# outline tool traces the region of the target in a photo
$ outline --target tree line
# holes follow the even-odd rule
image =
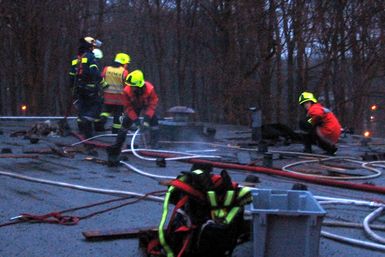
[[[383,104],[385,60],[385,0],[337,0],[333,1],[313,0],[85,0],[0,0],[0,33],[1,37],[0,66],[0,114],[5,115],[21,115],[20,104],[28,105],[28,113],[34,115],[64,115],[71,98],[68,76],[71,58],[76,54],[78,39],[83,36],[92,36],[102,41],[104,54],[103,65],[110,65],[116,52],[127,52],[131,57],[130,70],[143,69],[146,79],[154,84],[160,97],[159,114],[165,115],[168,108],[177,105],[193,107],[198,113],[198,119],[205,121],[244,124],[249,122],[248,107],[255,106],[262,110],[264,123],[281,122],[295,128],[301,113],[297,100],[302,90],[313,91],[324,104],[332,109],[345,127],[363,128],[368,114],[368,106],[373,103]]]

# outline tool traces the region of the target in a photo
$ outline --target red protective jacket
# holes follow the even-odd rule
[[[318,103],[313,103],[307,112],[307,114],[310,123],[314,126],[318,127],[318,131],[322,134],[323,137],[329,140],[334,144],[336,144],[340,136],[341,132],[341,126],[338,120],[334,114],[328,109],[324,107]]]
[[[149,82],[145,80],[145,84],[143,87],[144,92],[140,95],[136,95],[133,91],[131,86],[127,85],[124,89],[124,95],[126,99],[125,104],[125,112],[132,121],[135,121],[138,117],[139,113],[136,111],[141,111],[145,115],[151,118],[154,116],[155,112],[158,102],[158,97],[156,93],[153,85]]]

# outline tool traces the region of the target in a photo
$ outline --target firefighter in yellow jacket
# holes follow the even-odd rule
[[[109,85],[104,90],[104,99],[103,112],[101,113],[99,121],[95,125],[95,131],[105,131],[104,126],[109,116],[113,115],[112,133],[117,133],[121,127],[120,117],[123,111],[123,107],[125,104],[125,98],[123,94],[123,91],[125,84],[124,82],[128,74],[127,66],[130,61],[130,56],[124,53],[118,53],[115,57],[113,65],[105,67],[101,75],[104,79],[104,81]]]

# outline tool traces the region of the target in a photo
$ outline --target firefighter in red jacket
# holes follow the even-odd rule
[[[105,82],[109,85],[104,90],[104,100],[103,111],[100,115],[100,119],[95,124],[95,131],[105,131],[104,126],[106,122],[108,117],[112,114],[113,116],[112,133],[117,133],[121,127],[120,116],[122,115],[125,98],[123,94],[123,90],[125,86],[125,80],[128,74],[127,66],[130,61],[130,56],[124,53],[118,53],[115,57],[114,64],[110,66],[106,66],[101,74]]]
[[[303,106],[307,113],[306,120],[300,122],[300,128],[303,130],[308,132],[304,137],[304,142],[305,146],[304,151],[310,153],[312,152],[311,144],[316,144],[324,150],[329,154],[334,154],[337,150],[336,144],[340,136],[341,132],[341,126],[337,118],[331,111],[320,104],[312,93],[308,92],[303,92],[299,97],[299,104]]]
[[[158,104],[158,98],[153,85],[149,82],[144,80],[144,76],[141,70],[135,70],[127,75],[126,82],[126,86],[123,92],[125,100],[125,114],[122,123],[122,127],[119,131],[115,144],[108,148],[107,152],[109,156],[109,164],[113,166],[117,165],[121,148],[125,141],[128,130],[133,124],[137,127],[144,131],[151,129],[150,132],[150,145],[155,147],[159,138],[159,126],[157,117],[155,111]],[[140,119],[140,115],[142,115],[142,120]]]

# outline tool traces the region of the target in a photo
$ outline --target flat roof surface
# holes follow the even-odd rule
[[[162,202],[142,200],[139,202],[82,220],[76,225],[62,225],[43,223],[22,223],[0,228],[0,257],[19,257],[78,256],[87,257],[110,256],[118,257],[129,256],[142,256],[137,239],[121,239],[92,242],[86,241],[82,235],[81,231],[118,229],[157,226],[161,217]],[[80,146],[72,158],[62,157],[57,154],[36,154],[39,158],[0,158],[0,171],[23,175],[30,177],[91,187],[140,193],[144,193],[167,189],[158,180],[138,174],[123,166],[113,168],[87,159],[90,155]],[[11,217],[24,213],[41,215],[115,198],[118,196],[89,192],[23,180],[12,177],[0,175],[0,223],[7,223]],[[255,145],[250,144],[248,128],[238,126],[210,124],[217,132],[214,140],[207,143],[197,143],[187,142],[181,143],[161,142],[162,150],[190,151],[195,150],[205,154],[222,156],[217,161],[237,164],[251,160],[250,165],[262,166],[264,155],[258,152]],[[227,171],[234,180],[242,184],[247,176],[251,174],[258,176],[260,181],[256,186],[258,188],[290,190],[295,182],[307,185],[310,192],[318,196],[349,198],[371,201],[376,200],[385,201],[384,195],[381,194],[315,184],[283,177],[231,169]],[[0,137],[0,150],[7,148],[14,154],[24,154],[54,146],[63,149],[62,145],[70,145],[80,140],[72,136],[62,137],[53,136],[41,137],[37,144],[33,144],[22,136],[10,137],[12,132],[30,129],[37,120],[0,120],[0,129],[4,132]],[[347,156],[352,159],[360,161],[363,154],[379,156],[385,151],[384,139],[374,139],[366,146],[361,144],[362,138],[354,135],[347,135],[341,139],[336,157]],[[323,165],[316,164],[300,165],[293,168],[302,171],[310,171],[319,175],[346,176],[369,175],[374,173],[342,158],[334,161],[325,161]],[[321,257],[340,256],[366,256],[377,257],[384,256],[384,252],[358,247],[321,237],[319,253]],[[324,221],[337,221],[361,223],[366,216],[377,208],[372,207],[349,205],[324,205],[327,214]],[[155,162],[142,160],[127,153],[127,162],[144,171],[155,175],[175,176],[190,169],[191,164],[177,161],[167,161],[164,168],[157,166]],[[288,164],[306,160],[315,159],[294,154],[281,154],[276,151],[302,152],[302,146],[298,144],[285,145],[280,141],[268,147],[269,151],[273,151],[273,167],[279,169]],[[353,238],[374,242],[368,238],[363,229],[353,228],[330,227],[323,225],[322,230]],[[378,177],[369,179],[346,180],[360,184],[364,183],[384,187],[385,183],[384,174]],[[67,215],[83,216],[108,207],[116,206],[120,202],[72,212]],[[238,247],[232,256],[252,256],[252,241]],[[105,149],[95,148],[97,156],[91,156],[97,159],[106,160]],[[113,142],[113,138],[101,138],[97,140],[107,143]],[[373,223],[379,225],[384,224],[385,218],[381,217]],[[315,154],[322,154],[322,150],[313,146]],[[377,231],[380,235],[385,236],[385,231]],[[218,173],[222,170],[215,168],[213,172]],[[239,147],[251,148],[244,151]],[[383,172],[381,167],[375,168]],[[70,126],[75,129],[74,124]]]

